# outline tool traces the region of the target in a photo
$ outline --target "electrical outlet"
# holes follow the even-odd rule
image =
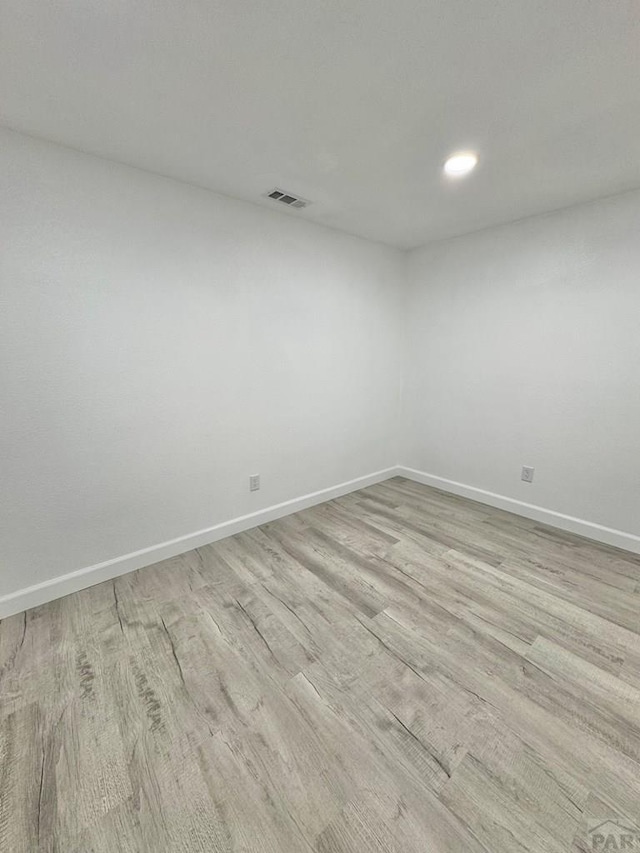
[[[260,475],[259,474],[255,475],[251,475],[249,478],[249,491],[256,491],[260,489]]]
[[[535,468],[527,466],[522,467],[521,477],[522,481],[529,483],[533,482]]]

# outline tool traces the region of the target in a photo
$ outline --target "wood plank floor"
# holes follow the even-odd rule
[[[0,622],[0,848],[1,852],[234,851],[267,853],[562,852],[595,849],[589,826],[608,819],[640,823],[640,558],[402,479],[396,478]]]

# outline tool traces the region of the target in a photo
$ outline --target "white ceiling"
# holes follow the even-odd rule
[[[314,201],[307,210],[287,213],[405,248],[640,185],[640,4],[621,0],[152,0],[0,0],[0,122],[13,128],[282,210],[283,206],[260,197],[275,185]],[[459,148],[477,149],[481,165],[469,178],[452,182],[441,177],[444,157]]]

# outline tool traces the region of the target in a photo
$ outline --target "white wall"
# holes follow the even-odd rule
[[[413,469],[634,534],[640,532],[640,193],[632,193],[433,245],[407,254],[150,174],[0,130],[0,611],[8,612],[69,590],[63,585],[5,606],[1,598],[33,585],[402,463]],[[247,479],[253,472],[262,474],[262,491],[249,494]],[[522,464],[537,468],[532,486],[519,481]]]
[[[396,464],[399,373],[399,289],[403,258],[395,250],[169,180],[6,131],[0,131],[0,310],[1,478],[0,597],[25,587]],[[262,491],[248,493],[248,475],[261,473]]]
[[[412,252],[408,260],[406,373],[403,397],[404,464],[421,471],[634,534],[640,534],[640,193],[632,193],[455,239]],[[520,481],[521,465],[535,466],[535,481],[531,486]]]

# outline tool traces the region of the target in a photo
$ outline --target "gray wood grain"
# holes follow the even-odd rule
[[[0,850],[12,853],[146,851],[291,853],[560,852],[590,849],[586,821],[611,818],[640,823],[640,558],[483,505],[397,478],[0,621]]]

